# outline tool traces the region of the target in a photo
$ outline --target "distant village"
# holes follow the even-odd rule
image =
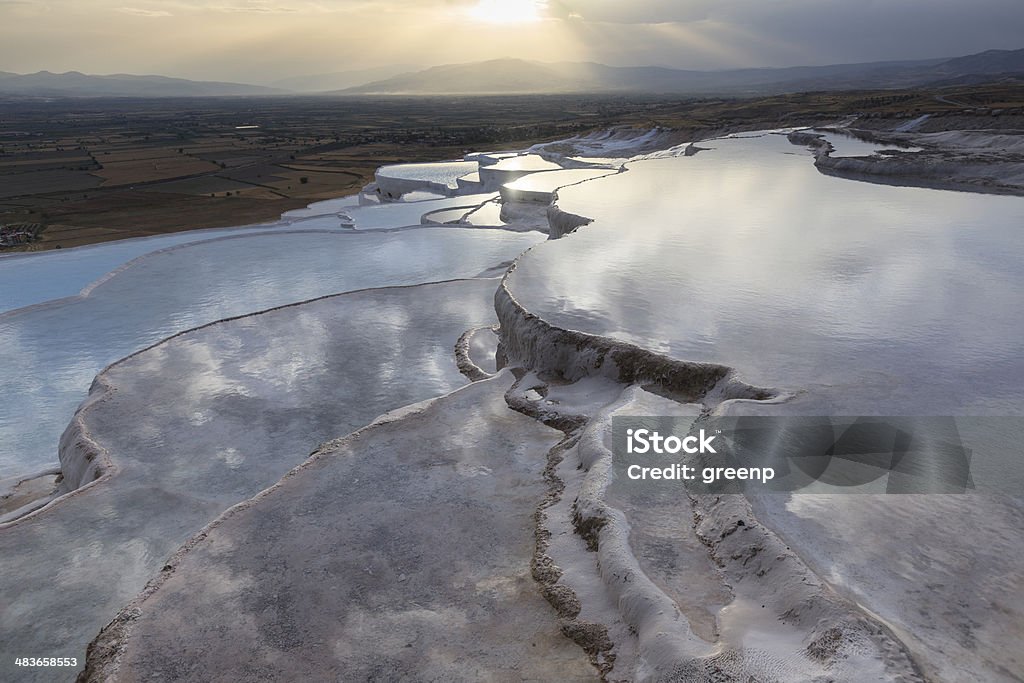
[[[28,244],[38,239],[43,228],[42,224],[38,223],[18,223],[14,224],[0,225],[0,249]]]

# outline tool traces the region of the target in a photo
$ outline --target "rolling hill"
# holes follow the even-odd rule
[[[461,95],[594,93],[755,96],[808,91],[899,88],[1021,79],[1024,75],[1024,50],[993,50],[956,58],[777,68],[753,68],[713,71],[686,70],[652,66],[616,67],[593,62],[543,62],[512,58],[439,66],[393,75],[398,66],[293,77],[275,82],[273,87],[224,82],[200,81],[149,75],[89,75],[73,71],[59,74],[46,71],[23,75],[0,71],[0,95],[67,97],[158,97],[261,96],[316,93],[339,96],[380,95]]]
[[[975,79],[1024,72],[1024,54],[1023,50],[994,50],[960,58],[783,68],[757,68],[715,71],[695,71],[656,67],[616,67],[590,62],[546,63],[520,59],[506,59],[438,66],[338,91],[334,94],[354,95],[373,94],[402,95],[599,92],[700,95],[704,94],[759,95],[801,91],[912,87],[938,81],[971,77]]]
[[[89,75],[74,71],[64,73],[40,72],[22,75],[0,72],[0,94],[8,95],[74,97],[183,97],[206,96],[245,96],[282,94],[287,91],[267,87],[233,83],[191,80],[151,75],[144,76],[123,74],[107,75]]]

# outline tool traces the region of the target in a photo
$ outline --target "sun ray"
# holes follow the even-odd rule
[[[544,0],[479,0],[476,4],[468,10],[468,16],[477,21],[496,24],[534,23],[541,20],[548,3]]]

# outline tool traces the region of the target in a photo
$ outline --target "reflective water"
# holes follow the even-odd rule
[[[252,226],[188,231],[164,235],[115,241],[63,250],[54,250],[41,253],[0,255],[0,313],[63,297],[74,296],[118,268],[138,257],[160,250],[230,236],[294,230],[334,230],[347,227],[347,211],[359,206],[359,196],[348,196],[313,203],[306,207],[285,212],[280,220]],[[431,199],[444,199],[439,195],[430,195]]]
[[[500,226],[504,223],[501,219],[501,212],[502,206],[500,202],[492,201],[484,204],[479,208],[466,216],[466,222],[473,225],[490,226]]]
[[[519,151],[496,151],[494,152],[474,152],[464,155],[464,160],[480,162],[484,164],[495,163],[503,159],[519,156],[523,153]]]
[[[685,359],[720,362],[735,367],[749,383],[814,392],[838,414],[946,414],[986,411],[1024,413],[1024,318],[1015,308],[1024,296],[1024,199],[877,185],[824,176],[814,169],[807,151],[776,134],[758,138],[719,140],[704,145],[715,148],[692,157],[630,162],[628,171],[559,190],[560,207],[598,220],[581,231],[526,254],[510,281],[512,291],[527,308],[557,325],[612,336]]]
[[[896,628],[917,655],[929,681],[1019,681],[1024,673],[1024,662],[1019,645],[1024,634],[1024,572],[1021,568],[1024,549],[1024,500],[1002,497],[936,494],[932,495],[819,495],[771,496],[757,503],[758,517],[783,534],[784,540],[823,577]]]
[[[604,165],[604,166],[617,169],[620,165],[628,160],[628,158],[616,157],[567,157],[571,160],[576,162],[597,165]]]
[[[0,313],[58,298],[73,296],[111,271],[140,256],[157,250],[219,237],[280,229],[283,224],[272,224],[262,228],[237,228],[183,232],[164,236],[132,239],[70,249],[34,254],[16,254],[0,256]],[[333,227],[337,227],[337,221],[331,221]]]
[[[823,136],[833,147],[832,157],[870,156],[885,151],[919,152],[922,148],[909,146],[903,147],[862,140],[854,136],[831,131],[815,131]]]
[[[428,200],[443,199],[444,195],[426,191],[414,191],[403,194],[402,201],[408,202],[423,201]]]
[[[506,188],[519,191],[549,193],[561,187],[608,175],[616,171],[604,169],[564,169],[566,170],[551,171],[527,175],[514,181],[504,184]]]
[[[503,159],[489,168],[502,171],[540,171],[557,170],[561,168],[558,164],[546,160],[539,155],[531,154],[518,156]]]
[[[736,414],[937,415],[1024,415],[1024,199],[863,183],[818,174],[807,151],[778,135],[709,141],[697,156],[628,163],[629,171],[559,190],[559,204],[568,211],[597,218],[591,225],[524,255],[510,281],[512,291],[527,308],[556,325],[615,337],[683,359],[719,362],[735,368],[747,382],[792,391],[793,399],[780,405],[733,404]],[[755,495],[759,515],[824,579],[838,591],[887,621],[915,655],[931,681],[1019,680],[1024,670],[1017,645],[1024,636],[1024,504],[1019,495],[829,495]],[[971,466],[979,480],[1020,473],[1020,427],[982,435],[989,461]]]
[[[553,324],[613,336],[684,359],[713,361],[736,367],[746,381],[796,392],[795,400],[771,408],[854,414],[1024,413],[1024,237],[1023,199],[867,184],[820,175],[805,149],[771,135],[709,141],[697,156],[633,161],[626,172],[563,188],[558,203],[568,211],[597,218],[591,226],[529,252],[509,281],[517,299]],[[107,424],[112,447],[153,456],[122,497],[90,498],[77,514],[46,524],[18,525],[28,537],[3,536],[6,574],[23,590],[41,562],[47,569],[15,604],[13,584],[0,602],[0,620],[26,644],[83,642],[146,580],[176,543],[227,505],[277,477],[275,452],[302,451],[310,437],[361,425],[382,409],[438,393],[459,379],[450,365],[453,334],[482,321],[490,296],[471,307],[441,287],[438,298],[382,308],[376,293],[361,293],[360,305],[319,318],[282,315],[276,327],[240,322],[231,334],[193,335],[120,366],[128,400]],[[96,372],[107,364],[175,332],[221,318],[345,290],[476,275],[539,242],[540,235],[437,228],[390,233],[300,232],[207,241],[146,257],[95,289],[89,297],[0,315],[0,478],[55,464],[57,439]],[[784,497],[760,501],[761,513],[826,580],[894,625],[947,681],[1024,669],[1015,652],[1024,622],[1024,536],[1020,501],[1005,498],[864,496]],[[155,248],[248,231],[185,234],[0,261],[0,306],[17,307],[75,293],[111,269]],[[352,199],[328,201],[293,214],[293,227],[337,228],[339,212],[352,212],[361,230],[414,225],[427,210],[465,205],[464,198],[358,208]],[[466,170],[442,163],[398,171],[451,183]],[[201,431],[182,441],[167,435],[217,422],[235,431]],[[471,214],[469,221],[491,223],[501,205],[491,202]],[[157,545],[138,539],[138,510],[144,510]],[[1016,455],[1020,440],[994,434],[995,446]],[[190,474],[192,443],[211,456]],[[124,581],[94,600],[108,573]],[[47,556],[24,552],[28,546],[53,549]],[[172,468],[155,467],[165,448]],[[440,306],[447,323],[431,317]],[[272,464],[260,474],[247,466]]]
[[[459,207],[469,207],[465,211],[497,197],[497,193],[481,193],[427,201],[405,202],[387,202],[383,204],[359,207],[346,210],[346,214],[353,219],[356,229],[361,230],[372,230],[389,229],[402,226],[419,225],[423,216],[428,213],[444,209]]]
[[[358,195],[350,196],[316,202],[302,209],[297,209],[286,212],[282,215],[282,219],[298,217],[298,218],[333,214],[351,207],[359,206],[359,199]],[[432,195],[435,197],[440,197],[440,195]]]
[[[420,224],[423,213],[449,207],[478,205],[498,195],[494,194],[480,194],[449,198],[426,192],[414,192],[404,195],[403,201],[361,206],[357,195],[316,202],[307,207],[286,212],[279,221],[252,227],[198,230],[153,237],[132,239],[45,253],[0,255],[0,313],[63,297],[74,296],[109,273],[138,257],[160,250],[233,235],[249,235],[263,232],[287,230],[333,230],[348,227],[352,218],[359,229],[378,229]]]
[[[57,441],[96,374],[106,365],[177,332],[212,321],[342,291],[474,276],[514,257],[540,239],[540,235],[442,228],[427,228],[393,234],[325,233],[272,234],[211,241],[151,255],[96,288],[89,296],[0,316],[0,396],[0,479],[53,466],[57,461]]]
[[[464,208],[449,209],[432,212],[424,216],[424,222],[441,224],[456,223],[460,222],[468,212],[474,209],[471,207],[462,207]]]
[[[453,162],[402,164],[381,167],[377,172],[378,177],[425,181],[437,183],[445,185],[452,189],[457,188],[456,179],[477,170],[478,166],[477,161],[451,161]]]
[[[84,661],[86,643],[159,571],[169,555],[225,509],[274,483],[323,441],[345,435],[391,409],[444,394],[467,383],[457,369],[452,347],[465,329],[492,323],[495,280],[472,280],[414,287],[360,291],[208,327],[184,334],[117,365],[107,376],[117,391],[88,410],[88,426],[94,439],[116,457],[118,474],[0,533],[0,627],[5,652],[50,652]],[[74,681],[76,668],[18,669],[10,656],[0,661],[0,681]],[[400,253],[373,236],[384,254],[378,259],[346,236],[347,252],[372,262],[362,271],[357,260],[338,259],[339,247],[328,248],[339,267],[357,270],[368,283],[367,270]],[[482,243],[446,240],[439,234],[433,236],[463,260],[480,260],[470,252],[487,250]],[[437,253],[425,242],[410,241],[405,247],[417,251],[428,263]],[[435,233],[476,235],[484,232],[446,229]],[[95,343],[102,334],[94,328],[82,331]],[[254,255],[236,245],[236,256]],[[404,259],[401,265],[425,271]]]

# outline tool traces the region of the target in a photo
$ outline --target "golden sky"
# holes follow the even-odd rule
[[[440,64],[515,57],[547,61],[597,61],[614,65],[655,65],[700,69],[751,66],[779,66],[955,56],[992,48],[1024,48],[1024,0],[635,0],[120,0],[0,0],[0,70],[18,72],[79,70],[89,73],[153,73],[199,79],[270,83],[283,77],[397,65],[414,69]]]

